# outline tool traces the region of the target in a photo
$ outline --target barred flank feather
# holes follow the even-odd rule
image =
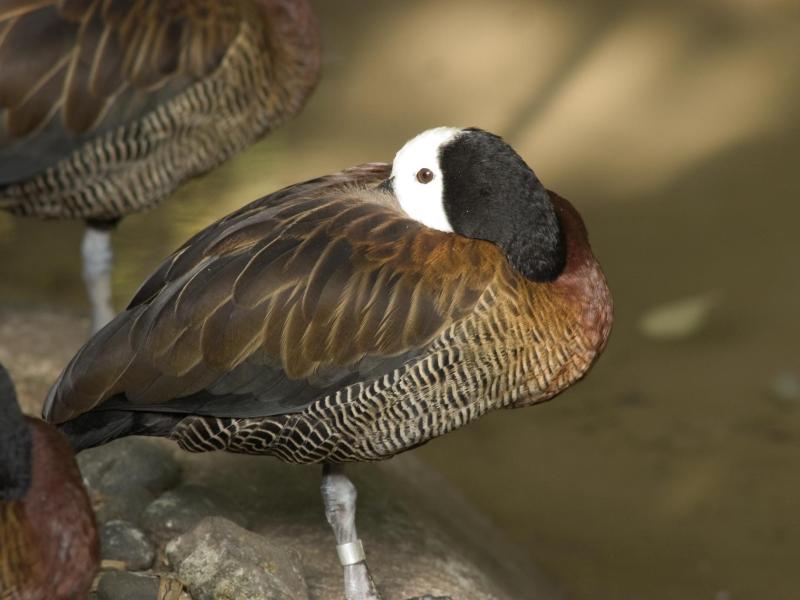
[[[316,83],[319,67],[319,37],[312,11],[305,1],[289,0],[218,2],[211,0],[185,0],[132,2],[31,0],[0,0],[0,208],[21,215],[58,219],[76,218],[109,221],[152,207],[169,195],[180,182],[214,167],[298,113]],[[36,52],[30,51],[31,36],[37,36]]]

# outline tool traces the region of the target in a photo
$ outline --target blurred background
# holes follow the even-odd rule
[[[788,599],[800,596],[800,275],[800,182],[800,5],[794,0],[679,0],[668,3],[619,1],[438,0],[438,2],[315,2],[325,39],[323,82],[300,117],[206,177],[188,182],[161,208],[125,219],[115,235],[115,304],[121,309],[143,278],[192,233],[239,206],[276,188],[366,161],[389,161],[407,138],[433,125],[474,125],[499,133],[515,146],[547,186],[569,198],[582,213],[615,297],[616,323],[607,352],[586,380],[550,403],[536,408],[495,413],[416,452],[437,468],[565,589],[569,597],[581,599]],[[88,314],[78,265],[83,223],[47,223],[0,214],[0,300],[10,328],[10,307],[59,309]],[[42,359],[17,368],[23,380],[48,360],[63,363],[76,350],[74,338],[61,343],[63,332],[46,330],[20,346]],[[1,347],[0,359],[13,368],[24,351],[17,347]],[[43,390],[27,389],[27,410],[35,412]]]

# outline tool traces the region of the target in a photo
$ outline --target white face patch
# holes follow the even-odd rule
[[[402,209],[412,218],[429,227],[452,233],[453,229],[448,220],[444,208],[442,172],[438,156],[440,147],[451,140],[463,130],[456,128],[440,127],[425,131],[407,142],[395,156],[392,173],[394,193]],[[427,183],[422,183],[418,178],[418,173],[423,169],[429,169],[433,176]]]

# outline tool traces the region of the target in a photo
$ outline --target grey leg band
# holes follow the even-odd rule
[[[337,545],[337,551],[340,561],[343,566],[347,566],[359,563],[366,560],[364,549],[361,540],[357,539],[356,541],[350,542],[343,544]]]

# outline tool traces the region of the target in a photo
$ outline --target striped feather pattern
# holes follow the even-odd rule
[[[495,273],[499,250],[489,244],[424,228],[392,206],[389,194],[376,203],[371,188],[388,174],[388,165],[370,165],[269,195],[194,237],[143,285],[129,309],[90,341],[65,372],[47,404],[45,415],[59,423],[98,405],[185,412],[202,411],[217,415],[271,414],[299,409],[326,389],[334,389],[369,372],[384,372],[426,346],[451,322],[467,315]],[[124,403],[114,398],[124,393]]]
[[[110,220],[153,206],[171,192],[182,180],[214,167],[298,112],[316,82],[320,58],[315,25],[307,14],[294,30],[283,21],[296,15],[265,8],[253,2],[237,1],[183,0],[160,2],[0,0],[0,206],[15,214],[41,217]],[[43,50],[32,54],[28,47],[35,32],[43,42]],[[284,4],[277,0],[263,5]]]
[[[15,138],[30,134],[56,115],[66,133],[82,134],[93,128],[114,105],[114,122],[129,110],[137,93],[148,93],[177,83],[181,87],[205,77],[216,69],[238,33],[243,19],[243,3],[202,0],[159,2],[129,2],[94,0],[25,0],[4,0],[0,5],[0,63],[3,67],[0,77],[0,105],[5,111],[6,135]],[[36,52],[31,52],[32,39],[38,41]]]
[[[545,293],[531,299],[531,306],[539,316],[519,315],[508,302],[513,298],[502,298],[492,290],[487,290],[472,315],[449,328],[430,345],[420,358],[371,381],[356,383],[316,401],[300,413],[266,418],[230,419],[195,416],[184,419],[171,435],[181,447],[190,451],[225,450],[250,454],[271,454],[285,461],[294,463],[364,461],[385,459],[463,426],[493,409],[527,405],[549,399],[584,375],[596,356],[598,350],[578,328],[566,325],[563,334],[557,337],[548,335],[548,319],[566,324],[574,320],[574,315],[551,302]]]
[[[567,240],[567,266],[555,282],[535,283],[513,269],[500,249],[491,243],[425,228],[397,208],[394,197],[377,187],[390,173],[389,166],[374,163],[287,188],[251,204],[202,231],[180,248],[141,288],[127,310],[90,341],[67,367],[47,399],[44,417],[59,424],[96,408],[186,415],[170,435],[187,451],[223,450],[276,456],[288,462],[359,461],[385,459],[462,426],[493,409],[519,407],[549,399],[585,375],[605,344],[611,325],[611,300],[602,272],[592,256],[581,219],[568,202],[551,193]]]

